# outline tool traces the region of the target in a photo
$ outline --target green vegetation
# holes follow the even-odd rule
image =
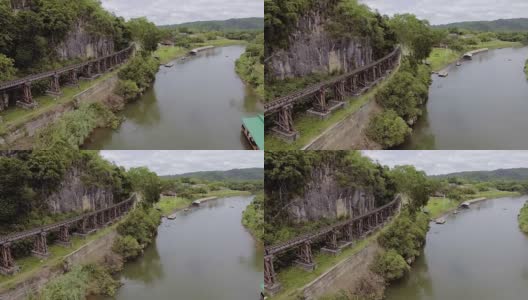
[[[295,128],[300,134],[300,138],[291,143],[286,143],[281,139],[270,133],[266,133],[265,140],[266,148],[277,150],[298,150],[310,143],[315,138],[332,126],[344,120],[357,111],[364,105],[373,99],[378,92],[387,85],[389,81],[386,80],[380,84],[361,96],[347,99],[348,103],[345,108],[333,112],[328,118],[324,119],[317,118],[303,114],[295,116]],[[266,85],[266,94],[267,93],[276,86]],[[392,73],[389,78],[393,78],[395,73]]]
[[[527,202],[520,211],[519,215],[518,216],[519,226],[522,232],[527,233],[528,233],[528,202]]]
[[[406,48],[409,57],[413,63],[421,62],[429,56],[435,43],[439,38],[439,35],[435,34],[431,29],[428,21],[420,20],[414,15],[410,14],[396,14],[389,22],[390,26],[395,32],[399,42]]]
[[[253,87],[258,95],[262,98],[264,98],[264,64],[263,66],[264,58],[264,34],[259,34],[247,47],[245,52],[236,62],[236,70],[242,79]]]
[[[160,180],[156,173],[152,172],[148,168],[144,167],[139,167],[135,168],[131,168],[127,173],[128,178],[134,191],[138,191],[142,193],[143,197],[143,202],[148,205],[152,205],[160,200],[160,195],[161,190],[160,185]]]
[[[264,236],[264,196],[263,192],[259,192],[256,196],[252,203],[248,206],[244,212],[243,211],[242,223],[251,233],[257,240],[262,240]]]
[[[55,49],[65,39],[68,32],[78,24],[85,24],[84,29],[95,38],[103,38],[113,40],[115,50],[124,49],[131,40],[131,34],[124,19],[116,17],[103,9],[99,1],[89,0],[70,1],[58,0],[48,0],[32,1],[31,10],[16,12],[11,9],[10,0],[0,0],[0,53],[6,56],[14,61],[14,65],[18,70],[17,75],[21,76],[30,73],[52,69],[63,65],[72,63],[72,61],[60,61]],[[3,73],[5,65],[3,63],[0,73]]]
[[[381,252],[377,254],[371,267],[374,272],[383,276],[388,282],[396,280],[402,278],[406,273],[410,271],[410,267],[405,260],[399,253],[392,249]]]
[[[296,195],[302,195],[311,178],[312,172],[321,168],[330,169],[341,186],[349,186],[352,182],[355,188],[361,188],[375,195],[376,206],[380,206],[393,200],[396,193],[396,184],[388,169],[374,162],[355,151],[275,151],[267,153],[265,160],[265,223],[266,227],[264,241],[271,244],[293,237],[306,231],[312,230],[319,226],[327,225],[337,220],[319,220],[319,222],[308,222],[304,224],[294,224],[288,215],[288,211],[284,208],[288,206]]]
[[[525,64],[524,71],[527,77],[528,80],[528,59]]]
[[[327,29],[333,36],[351,38],[368,38],[371,42],[374,52],[374,57],[380,57],[387,53],[393,47],[396,42],[394,32],[389,28],[386,17],[382,16],[377,12],[373,12],[366,6],[360,3],[356,0],[341,0],[330,4],[324,14],[328,18]],[[288,48],[288,38],[291,33],[296,27],[297,22],[307,11],[318,7],[318,2],[314,0],[265,0],[265,25],[264,23],[266,41],[265,45],[268,58],[274,50]]]
[[[181,178],[184,183],[198,183],[199,180],[212,181],[239,181],[264,180],[264,174],[262,168],[247,168],[245,169],[236,169],[224,171],[209,171],[193,172],[176,175],[162,176],[160,178],[167,179],[176,179]]]
[[[132,99],[137,97],[138,95],[146,90],[154,79],[159,67],[158,61],[147,53],[143,53],[140,55],[136,56],[130,60],[126,67],[120,70],[118,74],[120,82],[117,92],[126,99]],[[133,95],[135,91],[137,95]]]
[[[36,150],[32,152],[18,152],[10,157],[0,157],[0,204],[2,208],[0,216],[0,232],[3,233],[22,230],[35,226],[52,223],[73,215],[53,215],[49,213],[45,199],[48,195],[57,190],[66,174],[74,168],[81,171],[83,183],[87,189],[96,187],[103,188],[114,194],[116,201],[120,201],[128,197],[132,190],[125,170],[112,164],[101,158],[97,152],[91,151],[79,151],[75,149],[58,145],[47,150]]]
[[[117,232],[121,235],[114,243],[112,248],[114,252],[121,255],[126,261],[137,257],[143,252],[142,249],[152,242],[157,233],[157,229],[161,222],[161,214],[156,209],[143,207],[136,209],[130,213],[128,215],[125,220],[121,222],[117,227]]]
[[[187,207],[191,205],[192,201],[192,200],[180,197],[162,196],[160,200],[156,205],[155,207],[161,211],[162,215],[166,216],[174,212],[174,211],[182,209]]]
[[[376,101],[387,110],[392,110],[409,124],[412,125],[422,113],[423,105],[428,100],[428,90],[431,83],[430,73],[430,69],[423,65],[413,65],[410,61],[403,61],[399,71],[384,88],[379,91],[376,96]]]
[[[372,242],[375,241],[379,233],[377,233],[367,238],[359,241],[352,246],[345,249],[337,255],[324,254],[320,252],[314,253],[314,260],[318,267],[313,272],[307,272],[295,266],[286,267],[282,269],[278,270],[278,281],[282,284],[281,291],[271,298],[275,300],[281,300],[300,299],[302,293],[299,288],[309,283],[345,259],[361,251]]]
[[[442,175],[432,176],[433,178],[440,179],[444,179],[448,180],[452,183],[462,184],[462,183],[475,181],[478,182],[508,181],[528,181],[528,168],[512,168],[510,169],[501,169],[489,171],[471,171],[451,173]]]
[[[439,71],[447,65],[457,60],[461,57],[461,53],[447,48],[433,48],[431,53],[427,60],[431,67],[432,71]]]
[[[166,64],[175,59],[184,56],[188,53],[188,49],[182,47],[174,46],[161,46],[153,53],[154,57],[160,58],[159,59],[160,64]]]
[[[63,145],[64,143],[71,147],[75,148],[83,144],[86,139],[94,129],[102,127],[108,127],[115,128],[119,125],[120,121],[111,110],[101,103],[97,102],[93,103],[84,103],[76,110],[66,113],[56,122],[38,131],[35,138],[34,149],[49,149],[57,145]]]
[[[392,110],[388,110],[375,116],[375,117],[371,119],[367,132],[367,136],[385,148],[389,148],[403,143],[405,139],[412,131],[407,125],[405,121]]]
[[[434,26],[436,28],[443,29],[447,29],[453,31],[467,30],[474,31],[494,32],[511,33],[519,32],[528,31],[528,19],[524,18],[517,18],[515,19],[502,19],[491,21],[483,21],[461,22],[447,24]]]
[[[142,50],[148,53],[152,52],[157,50],[158,44],[161,38],[162,33],[156,26],[154,23],[150,22],[144,17],[140,18],[134,18],[130,20],[127,24],[128,29],[129,29],[133,39],[141,44]]]
[[[66,299],[70,300],[79,299],[83,299],[89,295],[99,295],[114,296],[119,286],[119,282],[113,279],[106,269],[100,266],[92,264],[81,266],[77,266],[67,273],[54,279],[44,286],[37,298],[43,300]]]
[[[173,25],[159,26],[164,29],[167,28],[173,29],[177,28],[186,31],[194,29],[200,31],[235,31],[262,30],[264,23],[264,18],[234,18],[236,19],[231,19],[219,21],[201,21],[191,22]]]

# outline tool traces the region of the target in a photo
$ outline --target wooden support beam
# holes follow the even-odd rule
[[[264,279],[265,289],[267,293],[273,296],[274,295],[278,292],[280,291],[281,286],[279,282],[277,281],[276,274],[274,268],[273,262],[274,258],[272,255],[266,255],[264,258]]]
[[[47,243],[47,232],[43,231],[35,236],[34,240],[34,244],[32,252],[33,255],[39,258],[43,259],[48,257],[49,255]]]
[[[17,268],[13,257],[11,251],[11,244],[9,243],[5,243],[0,245],[0,273],[4,275],[10,275],[14,274],[17,270]]]

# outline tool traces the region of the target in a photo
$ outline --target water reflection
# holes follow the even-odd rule
[[[528,133],[525,129],[528,125],[528,119],[526,115],[528,111],[528,84],[523,69],[528,53],[528,47],[491,50],[486,53],[477,54],[472,61],[464,61],[460,67],[452,65],[449,69],[449,76],[445,78],[440,78],[433,74],[433,82],[429,91],[429,99],[423,121],[418,122],[414,129],[413,136],[400,148],[409,149],[526,149],[528,145]]]
[[[89,149],[249,149],[247,142],[241,138],[241,118],[254,115],[264,110],[256,94],[241,81],[234,69],[236,59],[245,51],[245,46],[228,46],[206,51],[183,61],[179,59],[172,68],[161,67],[152,88],[146,91],[140,99],[128,105],[122,114],[126,118],[118,130],[100,129],[95,131],[83,147]]]

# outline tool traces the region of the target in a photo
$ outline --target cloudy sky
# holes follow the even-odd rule
[[[408,12],[416,15],[421,19],[426,19],[435,25],[455,22],[466,21],[493,20],[500,19],[528,17],[528,0],[359,0],[383,14],[392,15],[396,13],[404,13]]]
[[[106,159],[126,168],[145,166],[159,175],[171,175],[199,171],[206,171],[227,170],[239,168],[249,168],[256,167],[263,168],[263,151],[197,151],[170,151],[166,150],[146,151],[125,151],[100,151],[101,155]]]
[[[258,17],[263,17],[264,4],[264,0],[102,0],[103,7],[119,16],[125,17],[127,19],[145,16],[157,25],[164,25],[175,24],[193,21],[222,20],[233,18]]]
[[[392,167],[398,165],[414,165],[417,169],[422,170],[431,175],[445,174],[454,172],[465,171],[492,170],[510,168],[528,167],[528,151],[457,151],[448,150],[444,151],[361,151],[367,156],[381,163]]]

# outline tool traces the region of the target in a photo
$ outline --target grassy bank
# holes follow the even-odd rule
[[[256,240],[262,241],[264,234],[264,195],[262,191],[256,194],[256,196],[251,204],[247,206],[243,213],[242,218],[242,223],[249,231]]]
[[[99,83],[111,77],[116,75],[123,66],[111,72],[104,74],[100,77],[94,80],[81,80],[78,87],[71,87],[65,86],[61,87],[61,91],[63,94],[59,97],[55,98],[48,95],[44,95],[33,98],[38,103],[38,107],[32,110],[28,110],[17,107],[13,107],[0,113],[0,117],[4,120],[0,125],[0,134],[5,133],[8,127],[12,128],[16,128],[40,115],[44,114],[54,109],[59,105],[73,102],[73,97],[78,94]]]
[[[189,51],[195,48],[212,45],[210,46],[220,47],[234,45],[246,45],[248,42],[240,40],[220,39],[216,39],[218,40],[213,40],[202,43],[196,43],[192,44],[187,48],[176,46],[160,46],[153,54],[154,57],[158,57],[161,64],[165,64],[171,61],[187,55]]]
[[[482,198],[492,199],[496,198],[513,196],[517,196],[521,195],[517,192],[513,192],[494,190],[489,190],[491,191],[480,192],[470,195],[466,195],[460,200],[451,199],[449,198],[431,197],[428,202],[426,209],[429,213],[430,217],[435,218],[439,217],[448,212],[455,209],[463,202],[471,199]]]
[[[526,75],[526,76],[528,80],[528,59],[525,64],[524,71]]]
[[[379,232],[354,244],[352,247],[344,249],[341,253],[335,256],[321,253],[314,253],[314,260],[317,264],[317,268],[312,272],[307,272],[296,266],[291,266],[282,270],[277,274],[278,280],[282,286],[281,291],[269,299],[279,300],[300,299],[302,292],[301,288],[315,279],[342,261],[359,252],[362,250],[372,242],[376,240],[379,234]]]
[[[520,226],[521,231],[528,234],[528,201],[522,208],[518,216],[519,228]]]
[[[72,246],[70,249],[56,244],[48,245],[50,255],[45,261],[32,256],[21,258],[16,260],[16,264],[20,267],[20,272],[12,276],[8,276],[0,275],[0,292],[9,289],[22,282],[34,276],[44,268],[61,268],[65,257],[66,256],[76,251],[85,245],[94,240],[98,239],[116,229],[117,224],[102,229],[84,239],[79,237],[71,236]]]
[[[220,198],[236,196],[248,196],[252,194],[248,191],[244,191],[230,190],[224,190],[212,191],[194,198],[190,199],[180,197],[162,196],[159,202],[154,206],[159,209],[160,209],[161,213],[166,216],[175,212],[190,206],[194,200],[201,198],[210,197],[216,197]]]
[[[365,104],[374,99],[374,95],[381,89],[386,86],[392,77],[397,73],[398,69],[390,75],[390,76],[377,86],[370,90],[365,94],[358,97],[347,98],[348,103],[345,108],[334,111],[327,119],[321,119],[303,114],[296,115],[294,118],[294,126],[301,136],[296,141],[289,143],[279,138],[268,132],[265,137],[266,148],[276,150],[296,150],[301,149],[328,129],[334,125],[344,120],[359,110]]]
[[[475,45],[469,45],[465,47],[463,51],[458,52],[450,49],[440,48],[434,48],[427,60],[430,64],[433,71],[439,71],[444,68],[460,59],[464,53],[473,50],[482,49],[480,48],[496,49],[514,47],[522,47],[523,45],[518,42],[512,42],[496,40],[485,42],[481,42]]]

